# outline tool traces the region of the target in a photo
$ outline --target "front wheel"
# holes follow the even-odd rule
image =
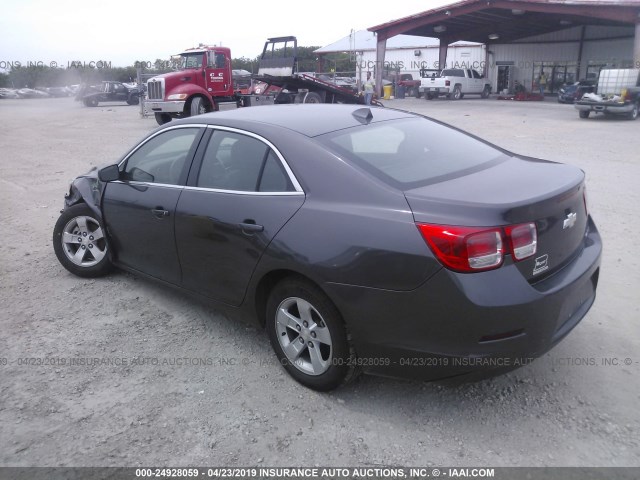
[[[207,113],[207,108],[206,103],[202,97],[196,97],[192,99],[190,107],[190,116],[194,116],[202,114]]]
[[[82,277],[98,277],[107,274],[112,268],[108,253],[108,246],[103,228],[95,213],[84,202],[71,206],[63,211],[56,223],[53,234],[53,243],[55,253],[62,266],[72,273]]]
[[[155,118],[158,125],[163,125],[171,121],[172,119],[171,115],[170,115],[166,113],[155,113]]]
[[[355,353],[350,344],[345,326],[337,309],[324,293],[311,283],[295,278],[290,278],[283,281],[274,288],[267,303],[266,318],[266,325],[272,346],[281,364],[296,381],[314,390],[323,391],[331,390],[352,380],[358,373],[355,364]]]
[[[94,107],[98,106],[98,102],[99,103],[97,99],[93,97],[89,98],[87,98],[83,100],[84,105],[88,107]]]

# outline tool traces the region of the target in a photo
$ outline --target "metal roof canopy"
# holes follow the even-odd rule
[[[467,0],[375,26],[367,29],[377,34],[379,42],[399,34],[435,37],[448,43],[463,40],[485,43],[508,43],[519,39],[557,31],[581,25],[630,26],[640,23],[640,0],[591,1],[587,0]],[[490,39],[489,35],[497,38]]]
[[[376,61],[379,66],[384,63],[386,40],[396,35],[403,34],[434,37],[440,40],[439,65],[446,65],[447,45],[453,42],[462,40],[479,42],[489,45],[493,43],[512,43],[516,40],[554,32],[577,26],[595,25],[604,26],[635,26],[634,57],[636,62],[640,61],[640,0],[466,0],[434,9],[375,26],[368,29],[377,35]],[[377,68],[375,77],[377,93],[380,94],[382,75],[382,69]]]

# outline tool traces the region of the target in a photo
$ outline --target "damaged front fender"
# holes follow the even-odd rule
[[[65,196],[64,207],[63,211],[68,208],[79,203],[84,202],[96,215],[101,222],[102,220],[101,204],[105,185],[105,183],[100,181],[98,177],[98,169],[94,166],[90,171],[85,174],[78,177],[71,183],[69,191]]]

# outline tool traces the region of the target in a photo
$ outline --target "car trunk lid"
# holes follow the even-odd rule
[[[537,252],[532,256],[515,263],[527,280],[534,282],[560,269],[569,262],[580,249],[587,226],[587,214],[584,196],[584,173],[576,167],[524,157],[510,157],[505,155],[501,162],[497,162],[488,168],[455,178],[405,191],[405,196],[417,222],[443,225],[480,226],[494,227],[534,222],[537,230]]]

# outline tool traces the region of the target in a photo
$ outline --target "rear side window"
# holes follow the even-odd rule
[[[207,146],[197,181],[197,187],[231,191],[256,192],[285,192],[294,190],[290,180],[279,159],[270,147],[263,142],[251,136],[220,130],[214,132]]]
[[[360,126],[323,135],[317,138],[339,155],[352,162],[390,185],[405,190],[467,174],[490,166],[504,159],[504,154],[495,148],[456,130],[422,118],[415,118]]]

